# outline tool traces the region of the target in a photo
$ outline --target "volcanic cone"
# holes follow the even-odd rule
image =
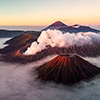
[[[97,67],[91,64],[87,61],[86,61],[80,57],[76,55],[60,55],[56,57],[47,63],[39,67],[35,70],[38,74],[38,77],[36,77],[45,81],[53,81],[57,83],[62,83],[68,85],[70,85],[78,82],[82,80],[89,79],[93,77],[99,73],[100,73],[100,68]]]

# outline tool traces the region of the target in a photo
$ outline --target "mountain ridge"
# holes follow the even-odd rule
[[[90,27],[91,26],[85,26],[77,24],[76,24],[69,26],[60,21],[57,21],[55,22],[44,29],[41,31],[44,31],[48,29],[54,29],[52,30],[56,29],[61,31],[64,32],[76,33],[81,32],[96,32],[96,33],[100,32],[100,30],[95,29]]]
[[[0,38],[10,37],[14,37],[22,34],[30,34],[30,33],[34,35],[35,34],[40,34],[42,30],[43,31],[48,30],[49,29],[54,30],[54,29],[62,31],[63,33],[67,32],[71,33],[86,32],[91,32],[100,33],[100,30],[95,29],[90,27],[91,26],[84,26],[77,24],[75,24],[71,26],[69,26],[60,21],[58,21],[54,22],[54,23],[39,31],[31,31],[17,30],[10,30],[0,29]]]

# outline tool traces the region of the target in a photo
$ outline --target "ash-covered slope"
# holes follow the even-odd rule
[[[60,55],[56,57],[47,63],[43,65],[38,67],[36,70],[37,74],[38,72],[38,77],[36,78],[41,79],[45,81],[53,81],[57,83],[61,83],[69,85],[76,83],[82,80],[89,79],[93,77],[99,73],[100,73],[100,68],[97,67],[91,64],[80,57],[76,55],[69,55],[63,54],[65,55]]]

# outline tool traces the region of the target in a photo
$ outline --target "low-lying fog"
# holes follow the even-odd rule
[[[43,59],[39,61],[23,65],[24,64],[14,64],[2,62],[0,62],[0,100],[99,100],[100,98],[100,75],[97,76],[92,80],[88,82],[81,82],[76,85],[71,87],[65,86],[61,84],[59,84],[59,85],[52,82],[50,83],[48,82],[44,83],[40,81],[35,79],[37,75],[32,71],[36,68],[34,67],[37,67],[48,61],[54,57],[56,56],[50,56],[48,57]],[[84,58],[93,64],[99,67],[100,67],[100,57],[96,58],[90,58],[86,57],[88,58]],[[0,41],[1,43],[1,38]]]
[[[10,39],[11,38],[0,38],[0,49],[5,47],[6,46],[8,45],[6,44],[3,45],[4,42]]]

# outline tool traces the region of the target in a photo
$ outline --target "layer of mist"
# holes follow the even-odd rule
[[[55,56],[50,56],[43,59],[39,61],[33,63],[25,64],[12,64],[10,63],[0,62],[0,100],[99,100],[100,98],[100,75],[99,75],[95,77],[90,81],[83,81],[74,85],[71,87],[65,86],[61,84],[57,84],[52,82],[45,82],[45,83],[39,80],[36,80],[37,75],[38,74],[34,73],[35,68],[36,68],[41,65],[49,61],[57,55],[53,55]],[[97,66],[98,67],[100,67],[100,57],[95,58],[91,58],[87,57],[83,59],[85,59],[89,61],[91,63]],[[1,43],[0,47],[2,48],[3,46]],[[4,42],[3,40],[2,43]]]
[[[37,73],[34,73],[34,69],[40,65],[41,65],[46,62],[53,58],[54,56],[51,57],[49,57],[37,62],[31,63],[26,65],[14,64],[7,63],[3,62],[0,62],[0,100],[67,100],[74,100],[72,99],[79,100],[98,100],[100,97],[100,80],[99,75],[92,80],[88,82],[83,81],[71,87],[65,86],[61,84],[57,84],[52,82],[49,83],[49,82],[44,83],[39,80],[36,80]],[[88,61],[91,60],[92,64],[98,65],[99,68],[100,66],[100,62],[97,62],[100,60],[100,56],[99,58],[86,58]]]
[[[10,39],[11,38],[0,38],[0,49],[5,47],[6,45],[7,47],[7,44],[3,44],[4,42]]]

